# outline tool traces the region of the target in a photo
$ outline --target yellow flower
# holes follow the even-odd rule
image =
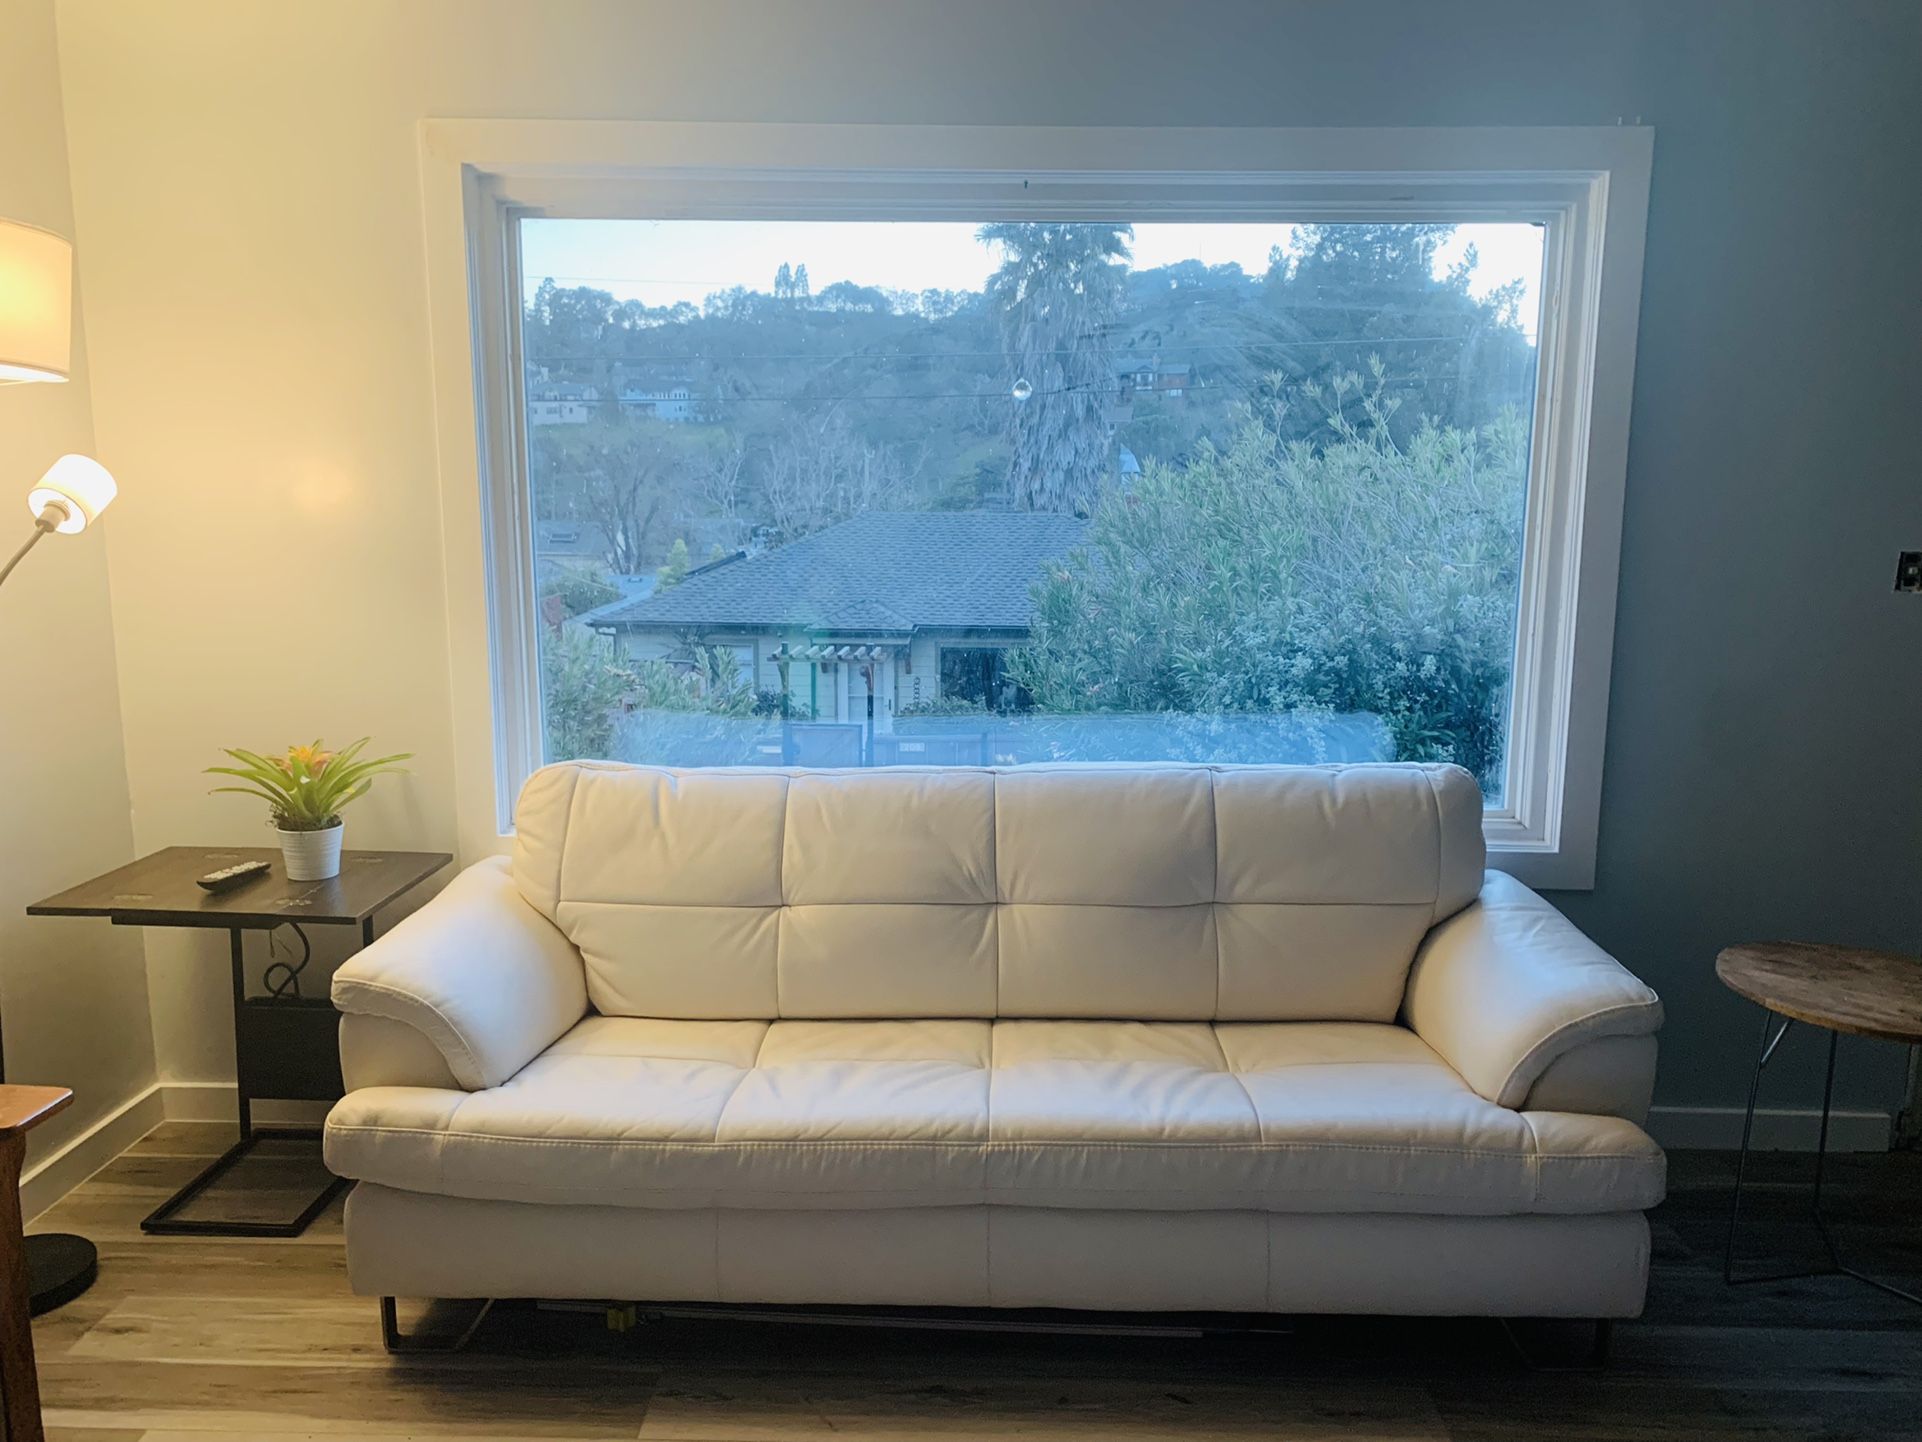
[[[317,742],[311,745],[296,746],[289,748],[286,760],[276,763],[291,776],[295,764],[303,765],[312,776],[320,775],[333,758],[335,753],[321,749],[321,743]]]

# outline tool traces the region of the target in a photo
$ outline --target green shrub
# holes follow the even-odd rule
[[[899,706],[895,713],[898,718],[976,716],[986,719],[994,714],[983,701],[963,696],[944,696],[916,701]]]
[[[632,679],[610,641],[583,626],[569,626],[543,636],[540,647],[546,760],[603,759],[612,756],[618,714]]]
[[[1035,617],[1030,644],[1009,656],[1009,669],[1042,712],[1371,713],[1384,719],[1400,759],[1452,760],[1472,771],[1492,793],[1500,784],[1506,700],[1514,640],[1527,460],[1527,426],[1512,414],[1477,431],[1445,430],[1423,423],[1400,445],[1387,426],[1391,410],[1349,376],[1335,387],[1324,442],[1285,441],[1276,425],[1251,416],[1222,451],[1205,444],[1185,466],[1150,463],[1129,487],[1108,489],[1092,514],[1086,545],[1050,568],[1034,589]]]
[[[760,696],[740,673],[733,656],[721,648],[696,648],[692,666],[657,658],[637,659],[623,655],[612,640],[581,626],[567,626],[542,638],[541,658],[546,761],[614,758],[622,716],[635,711],[694,713],[733,718],[755,716]]]

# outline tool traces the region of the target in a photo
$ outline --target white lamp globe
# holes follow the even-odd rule
[[[28,495],[29,507],[37,521],[52,508],[65,513],[54,528],[61,534],[75,534],[85,529],[116,497],[117,486],[110,473],[96,461],[80,454],[66,454],[55,461]]]

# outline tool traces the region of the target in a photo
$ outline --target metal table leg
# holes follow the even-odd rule
[[[240,1140],[141,1221],[143,1233],[165,1235],[285,1238],[297,1236],[350,1184],[344,1178],[330,1177],[326,1185],[295,1218],[287,1222],[226,1221],[217,1219],[179,1219],[177,1213],[207,1190],[265,1139],[319,1139],[321,1133],[315,1128],[256,1128],[251,1117],[251,1097],[246,1090],[245,1067],[237,1068]],[[240,1043],[239,1021],[245,998],[243,930],[229,929],[233,1000],[237,1047]],[[371,919],[362,934],[371,934]]]
[[[1735,1273],[1735,1254],[1741,1207],[1761,1075],[1795,1021],[1785,1017],[1771,1039],[1769,1032],[1773,1014],[1763,1009],[1760,1048],[1749,1091],[1725,1248],[1724,1277],[1729,1286],[1843,1275],[1907,1301],[1922,1305],[1922,1296],[1871,1276],[1842,1262],[1822,1207],[1822,1198],[1839,1033],[1830,1031],[1814,1180],[1811,1192],[1811,1217],[1829,1263],[1823,1268],[1738,1277]]]

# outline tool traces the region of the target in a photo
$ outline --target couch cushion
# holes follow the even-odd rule
[[[1009,1020],[702,1022],[589,1017],[505,1085],[476,1093],[402,1087],[359,1089],[337,1104],[327,1124],[327,1162],[340,1174],[393,1187],[485,1199],[658,1207],[899,1207],[994,1203],[1057,1207],[1503,1214],[1607,1212],[1651,1207],[1663,1194],[1663,1157],[1641,1130],[1622,1119],[1508,1111],[1481,1099],[1413,1033],[1395,1025],[1344,1023],[1169,1023]]]
[[[1459,767],[1409,765],[1330,767],[1042,766],[1009,769],[725,770],[699,772],[572,762],[535,773],[518,804],[514,872],[523,894],[582,950],[591,1002],[602,1014],[696,1019],[979,1017],[1393,1021],[1417,946],[1433,924],[1465,907],[1482,887],[1481,794]]]

